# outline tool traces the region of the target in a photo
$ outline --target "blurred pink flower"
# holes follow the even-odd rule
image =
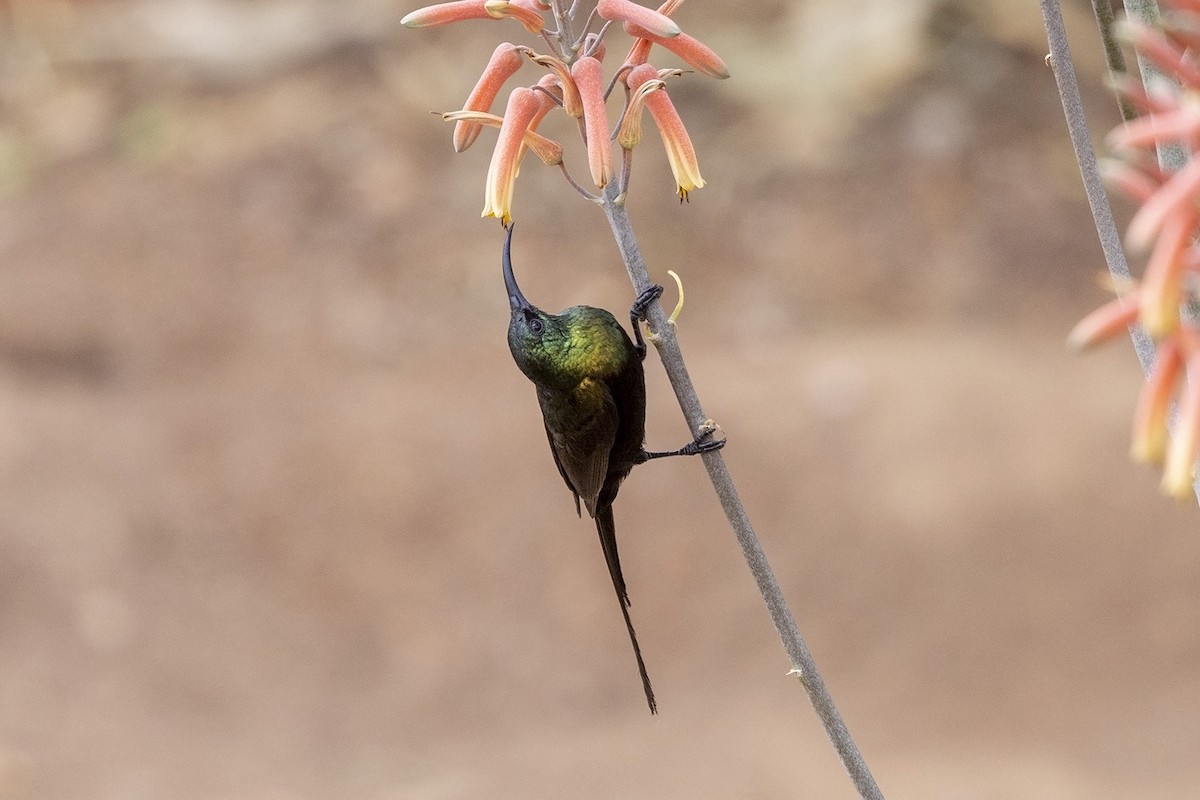
[[[1200,273],[1200,99],[1200,58],[1196,57],[1200,39],[1200,3],[1195,0],[1163,0],[1175,10],[1164,14],[1162,31],[1127,21],[1120,28],[1122,36],[1177,84],[1176,90],[1147,92],[1139,82],[1128,76],[1112,78],[1111,85],[1142,115],[1113,130],[1106,141],[1116,157],[1102,164],[1102,172],[1109,184],[1122,190],[1140,205],[1128,225],[1125,241],[1130,254],[1147,254],[1141,282],[1122,300],[1112,301],[1084,318],[1072,331],[1068,341],[1074,347],[1085,347],[1122,331],[1136,320],[1156,342],[1156,358],[1139,398],[1133,424],[1131,455],[1137,461],[1163,463],[1163,491],[1175,497],[1190,496],[1200,440],[1200,333],[1184,308],[1200,299],[1196,286]],[[1191,158],[1173,175],[1159,166],[1157,149],[1161,146],[1182,146]],[[1169,431],[1168,420],[1172,399],[1179,405],[1174,430]]]

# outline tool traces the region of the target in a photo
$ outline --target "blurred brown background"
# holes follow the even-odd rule
[[[506,352],[499,225],[478,219],[492,134],[456,157],[448,127],[427,112],[458,107],[499,38],[537,44],[511,21],[408,32],[397,22],[414,4],[375,0],[117,0],[76,3],[8,0],[0,51],[0,799],[65,799],[847,798],[853,793],[799,688],[698,463],[684,459],[640,467],[623,489],[616,511],[634,614],[663,714],[649,718],[591,523],[578,519],[549,457],[532,391]],[[1127,463],[1127,432],[1140,374],[1127,342],[1076,358],[1062,344],[1071,323],[1107,297],[1094,280],[1103,266],[1070,151],[1034,3],[876,0],[693,4],[678,18],[728,59],[732,81],[685,77],[670,88],[691,129],[708,185],[680,207],[655,134],[638,151],[630,209],[656,279],[674,267],[687,283],[681,338],[707,410],[730,436],[726,456],[812,650],[885,793],[891,798],[1180,798],[1200,792],[1200,534],[1196,510],[1158,497],[1155,473]],[[528,296],[551,310],[582,302],[624,310],[632,295],[602,217],[536,162],[517,181],[515,263]],[[1097,133],[1113,123],[1086,3],[1070,4],[1069,22]],[[649,358],[649,446],[675,447],[688,437],[654,355]]]

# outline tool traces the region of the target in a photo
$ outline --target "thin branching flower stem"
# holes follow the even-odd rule
[[[1118,286],[1128,285],[1132,279],[1121,240],[1098,166],[1095,153],[1087,127],[1080,93],[1072,62],[1063,19],[1058,0],[1040,0],[1050,51],[1050,63],[1053,69],[1063,106],[1069,132],[1102,249],[1108,268]],[[1131,328],[1130,335],[1143,372],[1148,372],[1154,360],[1155,348],[1153,341],[1139,325]]]
[[[768,609],[792,665],[792,674],[798,677],[861,798],[872,800],[883,800],[883,796],[838,711],[809,650],[803,639],[749,519],[719,450],[701,455],[710,479]],[[674,330],[661,306],[655,302],[648,311],[648,322],[657,337],[655,343],[662,363],[693,435],[701,433],[706,418],[682,355]],[[606,191],[603,207],[634,288],[639,294],[652,284],[635,237],[628,214],[613,181]]]
[[[1115,32],[1115,19],[1111,0],[1092,0],[1093,12],[1098,26],[1101,39],[1105,50],[1106,60],[1110,73],[1116,76],[1123,75],[1127,70],[1126,63]],[[1129,121],[1137,117],[1137,111],[1125,97],[1118,95],[1117,100],[1123,121]]]

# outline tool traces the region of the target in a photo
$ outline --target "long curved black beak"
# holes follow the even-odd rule
[[[511,241],[515,223],[510,223],[503,249],[502,265],[504,278],[510,304],[510,308],[514,311],[521,310],[528,310],[533,307],[527,302],[516,283],[512,268],[511,257]]]

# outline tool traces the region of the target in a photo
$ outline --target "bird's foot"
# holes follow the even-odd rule
[[[712,438],[719,427],[715,422],[710,419],[701,424],[699,433],[694,440],[678,450],[662,452],[642,451],[636,463],[640,464],[653,459],[676,456],[689,456],[712,452],[722,449],[726,443],[726,438],[716,439]]]
[[[702,424],[700,432],[694,440],[683,449],[695,454],[718,451],[726,445],[726,438],[714,439],[715,434],[719,427],[713,420],[709,419]]]
[[[649,306],[659,299],[665,291],[661,285],[653,284],[641,293],[635,300],[631,307],[630,313],[631,317],[635,320],[641,321],[646,319],[646,314]]]

